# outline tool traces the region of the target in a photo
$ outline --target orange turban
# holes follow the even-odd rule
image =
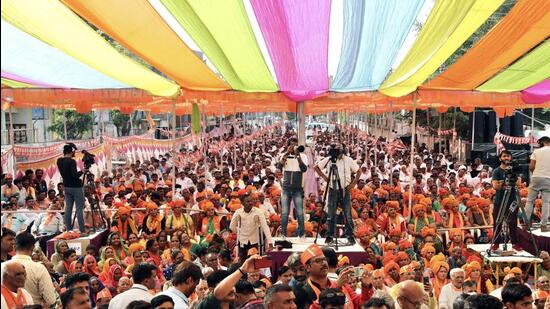
[[[301,263],[305,265],[309,260],[315,257],[319,256],[323,256],[323,254],[321,248],[316,244],[312,244],[302,253],[300,259]]]
[[[394,208],[397,212],[399,209],[399,202],[397,201],[388,201],[384,204],[389,208]]]
[[[459,187],[458,189],[458,193],[463,196],[466,195],[468,195],[464,197],[469,198],[469,193],[472,191],[467,187]]]
[[[481,264],[482,262],[482,258],[477,255],[470,255],[467,260],[468,263],[476,261],[477,262],[479,263],[477,264]]]
[[[376,190],[377,193],[379,198],[382,199],[387,199],[389,195],[388,191],[385,190],[380,188]]]
[[[159,208],[157,204],[153,202],[145,202],[143,206],[145,207],[147,212],[150,212],[154,210],[158,210],[158,208]]]
[[[477,202],[479,207],[483,207],[490,206],[491,202],[489,199],[485,198],[480,198],[476,200],[478,201]]]
[[[436,230],[433,228],[431,228],[426,226],[422,228],[421,233],[422,238],[424,238],[430,235],[433,237],[436,237]]]
[[[416,214],[416,212],[421,211],[426,211],[426,206],[422,204],[417,204],[413,206],[413,213]]]
[[[306,232],[311,233],[313,232],[313,223],[310,221],[306,221],[304,224],[304,228]]]
[[[118,207],[118,214],[119,216],[126,215],[130,215],[131,211],[131,208],[127,206],[123,205],[123,206]]]
[[[391,242],[387,242],[383,244],[382,245],[384,251],[391,251],[395,250],[397,246],[396,245],[395,243],[390,241]]]
[[[466,277],[469,277],[470,273],[474,270],[481,270],[481,266],[479,262],[475,261],[471,261],[473,262],[468,263],[465,265],[465,269]]]
[[[214,204],[211,201],[207,200],[200,202],[201,205],[202,206],[200,206],[202,210],[207,211],[215,208]]]
[[[493,197],[496,192],[494,189],[487,189],[480,192],[481,196],[485,198],[489,198],[489,199]]]
[[[398,264],[393,261],[391,261],[384,265],[384,272],[385,276],[388,276],[391,270],[394,269],[398,272],[399,272],[400,268]]]
[[[440,261],[438,260],[433,263],[429,263],[432,265],[432,269],[435,274],[436,274],[442,269],[440,268],[445,268],[447,271],[447,273],[450,269],[448,263],[444,262],[445,261]]]
[[[434,267],[437,262],[442,262],[446,264],[443,264],[447,266],[446,268],[447,270],[451,270],[446,262],[446,257],[441,253],[438,254],[433,256],[430,261],[431,268],[436,272],[438,272],[434,270]]]
[[[364,270],[367,271],[373,271],[374,269],[373,265],[369,264],[365,264],[363,267]]]
[[[120,201],[118,202],[113,202],[113,207],[116,208],[124,207],[127,204],[124,202]]]
[[[270,194],[272,197],[277,196],[281,196],[281,190],[280,190],[276,188],[272,188],[270,191]]]
[[[422,194],[416,194],[413,196],[413,200],[416,204],[417,203],[424,198],[426,197]]]
[[[149,183],[146,185],[146,189],[151,190],[155,190],[155,185],[151,183]]]
[[[349,258],[347,256],[339,255],[338,257],[338,261],[337,266],[338,268],[344,266],[345,264],[349,264],[350,262]]]
[[[170,207],[173,208],[179,208],[184,207],[185,203],[185,200],[181,199],[177,200],[172,200],[169,204]]]
[[[242,205],[239,199],[233,199],[229,202],[228,207],[230,210],[230,211],[234,212],[238,209],[242,207]]]
[[[253,192],[257,190],[257,188],[256,187],[252,185],[249,185],[244,189],[249,192]]]
[[[395,258],[395,256],[394,254],[390,252],[385,252],[382,259],[382,264],[385,265],[389,263],[389,262],[393,262]]]
[[[449,231],[449,235],[451,238],[457,235],[461,235],[462,237],[462,231],[458,229],[452,229]]]
[[[410,261],[410,258],[407,253],[406,253],[402,251],[401,251],[399,252],[398,252],[394,259],[395,262],[398,263],[398,261],[405,259],[409,259]]]
[[[447,196],[449,193],[449,191],[445,188],[440,188],[438,191],[438,195],[441,197]]]
[[[296,232],[297,228],[297,222],[295,221],[291,221],[293,222],[289,222],[287,226],[287,232],[289,235],[293,235]]]
[[[432,253],[435,254],[436,250],[431,244],[425,244],[421,250],[421,254],[424,258],[428,253]]]
[[[377,269],[373,271],[373,277],[379,277],[384,275],[383,269]]]
[[[364,187],[364,189],[363,190],[366,195],[369,196],[373,194],[373,189],[369,187]]]
[[[448,209],[450,209],[458,205],[458,201],[453,197],[452,196],[443,199],[442,204],[443,208]]]
[[[197,199],[200,198],[205,198],[206,196],[206,191],[202,191],[204,192],[196,192],[195,198]]]
[[[425,198],[420,199],[419,204],[421,204],[425,206],[427,207],[425,208],[431,208],[432,206],[432,200],[429,198],[425,197]]]
[[[404,250],[410,248],[412,248],[412,244],[411,241],[410,241],[406,239],[402,239],[404,240],[400,240],[399,244],[399,248],[400,250]]]
[[[240,189],[238,192],[239,197],[243,197],[242,196],[246,195],[247,191],[244,189]]]
[[[365,225],[362,226],[357,228],[355,232],[356,237],[360,238],[368,235],[369,233],[369,228]]]
[[[401,233],[400,231],[396,229],[392,229],[389,234],[390,237],[401,237]]]
[[[470,199],[466,202],[466,206],[469,208],[471,208],[479,205],[479,200],[476,198],[472,198]]]

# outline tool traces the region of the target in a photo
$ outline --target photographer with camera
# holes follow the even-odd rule
[[[540,148],[535,150],[531,156],[531,160],[529,166],[530,171],[532,172],[530,184],[528,189],[528,193],[526,205],[526,212],[527,220],[530,220],[533,212],[535,199],[540,192],[541,195],[543,208],[542,206],[541,230],[543,232],[549,232],[550,228],[548,225],[548,219],[550,207],[550,137],[544,136],[538,140]]]
[[[297,232],[300,239],[305,240],[304,212],[303,208],[304,188],[304,174],[307,170],[307,165],[308,163],[307,156],[303,153],[305,149],[304,146],[298,146],[298,140],[295,138],[289,138],[287,152],[283,155],[277,166],[283,172],[282,191],[281,201],[282,211],[282,234],[283,240],[286,239],[287,233],[287,228],[291,199],[294,203],[294,207],[298,222],[298,227]]]
[[[327,184],[328,196],[328,221],[327,219],[328,229],[327,236],[325,242],[332,245],[335,229],[336,211],[340,202],[345,216],[345,234],[350,244],[355,244],[355,240],[353,235],[354,229],[351,211],[351,199],[350,192],[356,185],[359,180],[362,173],[359,167],[355,161],[345,154],[345,149],[344,145],[339,143],[330,147],[329,152],[329,156],[321,160],[315,167],[317,174],[325,180]],[[335,164],[337,175],[330,175],[332,179],[325,173],[331,171],[326,168],[332,168],[332,164]],[[339,179],[339,184],[336,180]]]
[[[506,216],[510,210],[510,206],[517,200],[518,192],[517,185],[521,184],[521,179],[516,175],[513,169],[513,160],[511,152],[506,149],[499,154],[500,166],[499,166],[493,170],[492,185],[496,192],[494,198],[493,219],[497,220],[500,209],[504,207],[502,211],[506,214],[503,218],[509,217],[507,223],[509,228],[510,238],[514,250],[521,251],[522,249],[517,242],[518,241],[517,230],[517,220],[518,208],[515,208],[509,216]],[[493,236],[498,238],[494,240],[492,248],[493,250],[498,249],[498,245],[503,241],[502,233]],[[510,195],[505,205],[503,205],[503,198],[506,187],[510,187]],[[498,231],[502,229],[503,222],[495,222],[494,231]]]
[[[80,232],[84,233],[85,229],[84,216],[83,212],[84,210],[85,204],[82,180],[80,178],[84,171],[77,171],[77,164],[74,158],[77,149],[76,145],[72,143],[69,143],[64,146],[63,151],[64,156],[57,160],[57,166],[63,179],[65,202],[65,206],[64,221],[67,231],[73,230],[73,223],[72,218],[73,208],[76,204],[76,215],[78,222]]]

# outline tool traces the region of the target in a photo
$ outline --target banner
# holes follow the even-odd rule
[[[3,146],[3,147],[1,155],[1,162],[2,172],[5,173],[9,173],[14,174],[15,171],[14,166],[14,153],[12,148],[11,145]]]
[[[497,132],[494,138],[506,143],[511,144],[519,145],[532,144],[536,144],[536,141],[534,137],[518,137],[506,135],[499,132]]]

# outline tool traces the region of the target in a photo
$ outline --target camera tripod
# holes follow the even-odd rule
[[[332,157],[329,162],[330,164],[326,191],[325,189],[323,200],[323,204],[327,206],[329,212],[331,207],[334,207],[334,215],[330,223],[327,219],[327,224],[333,225],[334,235],[329,237],[333,237],[333,242],[327,243],[326,246],[334,247],[337,252],[339,246],[351,246],[352,244],[348,242],[344,242],[340,243],[338,239],[338,234],[336,220],[336,211],[339,206],[340,205],[344,211],[343,215],[344,219],[344,227],[348,226],[347,217],[345,211],[343,208],[345,195],[345,191],[342,187],[336,163],[336,158]],[[332,204],[331,202],[327,205],[327,201],[329,194],[329,190],[335,190],[337,195],[336,203]],[[320,219],[320,223],[318,224],[317,229],[316,236],[314,242],[316,245],[319,235],[319,230],[325,216],[325,212],[322,212],[322,215]],[[332,184],[336,189],[330,189]],[[354,237],[351,234],[350,237]],[[330,229],[330,226],[327,227]]]
[[[489,249],[487,250],[487,254],[489,257],[493,255],[503,255],[501,256],[511,255],[507,244],[510,239],[510,236],[508,223],[513,213],[519,208],[524,216],[526,217],[525,207],[521,203],[517,190],[516,189],[512,197],[512,191],[515,187],[515,182],[506,179],[504,187],[504,191],[497,217],[494,223],[494,230],[493,237],[491,241]],[[497,250],[493,251],[492,248],[496,241],[502,234],[503,240],[503,250]],[[531,241],[535,252],[535,256],[539,255],[538,247],[532,233],[530,233]],[[529,231],[530,229],[530,220],[525,220]],[[511,197],[514,199],[509,205],[509,202]]]
[[[84,168],[83,181],[88,188],[89,187],[92,193],[93,198],[89,199],[90,205],[90,209],[92,221],[92,230],[95,234],[96,231],[95,216],[96,212],[99,216],[101,223],[101,227],[109,229],[109,223],[104,214],[99,204],[100,198],[97,192],[97,189],[94,180],[94,174],[90,172],[89,167]],[[72,221],[74,227],[76,216],[76,210],[73,216]]]

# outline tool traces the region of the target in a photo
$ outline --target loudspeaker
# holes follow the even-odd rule
[[[494,135],[495,135],[497,131],[496,122],[497,121],[496,114],[494,111],[488,111],[486,117],[486,125],[485,129],[486,133],[484,141],[486,143],[492,143],[494,139]]]

